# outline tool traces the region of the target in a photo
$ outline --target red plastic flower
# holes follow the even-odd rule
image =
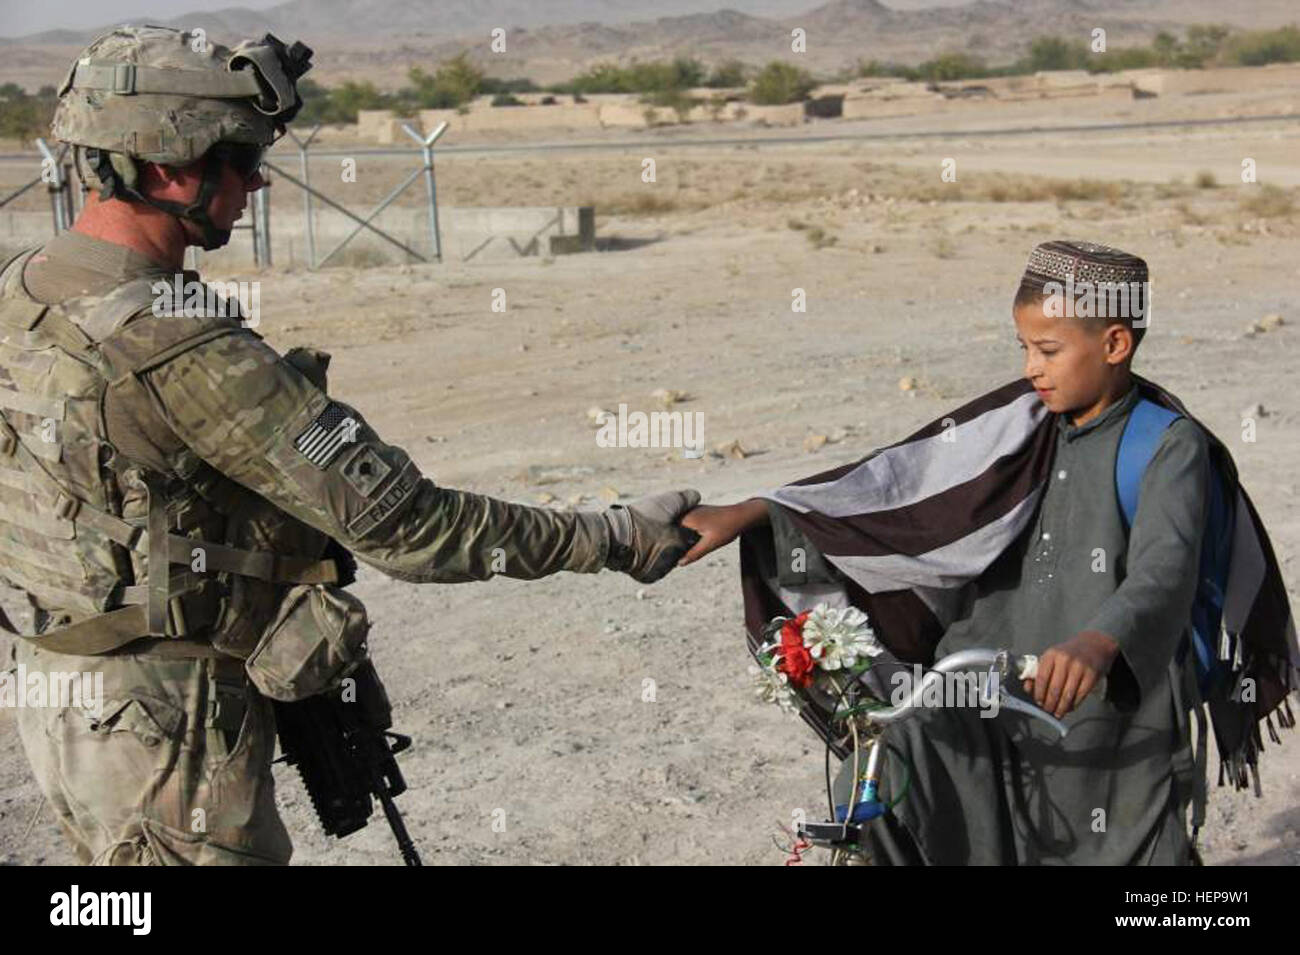
[[[781,645],[776,652],[779,657],[777,669],[786,674],[793,685],[800,688],[807,688],[813,681],[817,663],[803,642],[802,628],[810,613],[804,612],[782,626],[781,633]]]

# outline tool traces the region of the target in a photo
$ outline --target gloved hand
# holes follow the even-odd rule
[[[640,498],[625,505],[614,505],[600,513],[610,532],[610,547],[605,567],[624,572],[640,583],[653,583],[667,574],[699,538],[698,534],[677,524],[680,517],[699,503],[700,495],[695,489],[660,493]]]

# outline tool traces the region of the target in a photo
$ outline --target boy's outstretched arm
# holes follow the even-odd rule
[[[1038,705],[1060,717],[1078,705],[1103,676],[1109,676],[1109,695],[1119,706],[1132,707],[1162,677],[1190,621],[1191,608],[1198,581],[1201,543],[1204,529],[1210,464],[1207,440],[1198,425],[1185,418],[1170,424],[1142,478],[1139,507],[1129,536],[1125,579],[1111,596],[1104,601],[1083,631],[1043,653],[1031,691]]]
[[[680,520],[680,525],[698,533],[701,537],[678,562],[678,566],[685,566],[694,562],[710,552],[731,542],[747,529],[768,522],[767,501],[755,498],[727,506],[700,505],[686,513]]]

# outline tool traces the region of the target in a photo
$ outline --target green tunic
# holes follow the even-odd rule
[[[1104,697],[1097,691],[1063,719],[1071,732],[1062,740],[1045,724],[1005,709],[997,718],[981,718],[976,709],[918,709],[916,717],[891,727],[885,737],[911,763],[911,788],[893,815],[868,826],[866,840],[878,863],[991,864],[1181,864],[1189,857],[1186,816],[1194,775],[1187,730],[1188,666],[1176,661],[1194,595],[1209,473],[1208,443],[1196,424],[1181,418],[1168,428],[1142,480],[1140,505],[1131,532],[1126,535],[1116,495],[1115,462],[1120,436],[1138,395],[1136,388],[1093,420],[1077,428],[1061,415],[1052,473],[1034,522],[973,586],[963,609],[938,646],[937,657],[972,647],[1007,648],[1018,654],[1040,653],[1083,630],[1099,630],[1121,646]],[[898,759],[892,755],[886,764],[895,786],[902,780]],[[846,795],[850,760],[836,787]]]

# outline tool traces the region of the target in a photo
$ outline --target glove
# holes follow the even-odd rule
[[[688,511],[698,505],[701,495],[694,489],[661,493],[640,498],[626,505],[614,505],[601,513],[610,533],[610,546],[605,566],[609,569],[624,572],[640,583],[653,583],[666,575],[699,538],[698,534],[675,523]]]

